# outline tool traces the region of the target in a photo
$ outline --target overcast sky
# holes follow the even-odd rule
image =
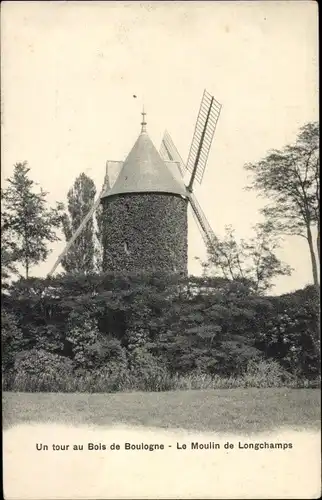
[[[314,1],[226,2],[173,2],[3,2],[1,19],[2,71],[2,177],[9,177],[15,162],[27,160],[31,169],[31,177],[50,193],[49,202],[66,200],[67,191],[81,171],[91,176],[100,191],[107,160],[123,160],[133,145],[140,131],[141,109],[143,101],[147,112],[148,132],[155,145],[159,147],[164,129],[168,129],[183,158],[187,157],[202,94],[205,87],[223,106],[202,186],[196,186],[196,195],[214,231],[222,236],[225,225],[231,224],[242,238],[252,235],[251,227],[259,220],[258,210],[262,203],[253,193],[244,192],[248,176],[243,167],[244,163],[259,161],[270,148],[279,148],[295,140],[299,128],[307,122],[318,120],[317,5]],[[289,237],[285,241],[279,256],[295,268],[291,277],[278,278],[274,293],[283,293],[303,286],[312,280],[309,255],[305,241],[295,237]],[[205,258],[205,248],[191,215],[189,221],[189,272],[196,274],[200,269],[195,257]],[[47,262],[32,270],[34,275],[43,275],[49,271],[62,248],[62,242],[53,248],[53,252]]]

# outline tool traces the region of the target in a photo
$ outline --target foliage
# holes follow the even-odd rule
[[[8,185],[1,193],[2,203],[2,222],[1,226],[4,236],[6,267],[7,271],[17,272],[16,264],[22,264],[24,268],[26,279],[29,275],[30,267],[45,260],[49,253],[48,244],[59,239],[54,230],[60,227],[62,214],[62,204],[57,204],[56,208],[47,208],[46,194],[41,188],[39,192],[34,192],[36,184],[27,176],[30,170],[26,162],[15,164],[13,174],[11,178],[7,179]]]
[[[35,392],[102,393],[143,391],[152,392],[183,390],[229,389],[244,388],[277,388],[281,387],[298,388],[319,388],[322,381],[318,378],[312,381],[305,379],[297,379],[281,368],[277,362],[273,361],[269,362],[265,361],[258,364],[249,364],[244,373],[238,376],[230,376],[226,377],[217,375],[213,376],[195,371],[185,375],[171,374],[165,369],[162,373],[152,373],[151,377],[146,377],[117,366],[112,372],[105,369],[88,371],[82,373],[70,372],[64,361],[47,364],[51,357],[40,356],[36,358],[32,357],[33,361],[47,360],[43,370],[40,374],[29,373],[29,364],[18,369],[11,381],[6,373],[5,380],[5,390],[24,392]],[[56,367],[52,371],[52,365]]]
[[[255,226],[255,235],[247,241],[242,238],[239,243],[235,237],[235,233],[231,226],[226,226],[226,232],[225,237],[221,240],[216,238],[214,244],[208,247],[208,261],[203,264],[204,272],[207,274],[213,270],[215,274],[219,272],[224,277],[228,279],[240,281],[248,284],[255,293],[262,293],[272,288],[272,281],[276,276],[283,275],[289,275],[291,270],[289,266],[281,262],[276,256],[275,252],[279,245],[279,242],[273,232],[272,226],[269,222],[265,224],[259,224]]]
[[[278,360],[281,365],[289,371],[300,377],[313,378],[320,374],[320,349],[319,326],[319,298],[314,287],[310,286],[293,294],[287,294],[277,298],[273,296],[270,300],[272,307],[272,311],[268,314],[263,316],[263,330],[257,332],[255,344],[260,350],[264,351],[267,358]]]
[[[291,374],[281,367],[281,365],[277,361],[269,360],[271,361],[263,360],[259,363],[252,360],[247,364],[247,367],[242,377],[245,387],[281,387],[285,385],[289,385],[294,379]]]
[[[67,329],[67,340],[70,344],[72,348],[72,358],[76,369],[80,369],[79,374],[89,369],[99,370],[104,367],[110,373],[118,368],[123,369],[127,367],[126,353],[119,340],[110,336],[102,335],[98,328],[96,319],[90,316],[88,312],[84,311],[83,313],[73,312],[69,314]]]
[[[158,359],[149,352],[145,347],[133,349],[129,354],[128,358],[129,362],[129,368],[130,374],[134,378],[140,380],[143,385],[151,384],[153,380],[160,380],[164,376],[166,376],[166,369]]]
[[[33,349],[29,351],[21,351],[16,357],[14,370],[13,387],[17,388],[22,391],[35,390],[40,391],[63,390],[67,378],[72,376],[72,364],[71,360],[65,357],[50,353],[41,349]]]
[[[103,267],[105,271],[113,270],[122,273],[126,271],[131,272],[135,271],[139,273],[153,269],[173,273],[186,272],[187,262],[187,201],[183,198],[160,193],[126,193],[121,196],[109,197],[102,199],[104,223],[104,248]]]
[[[77,367],[88,369],[94,367],[95,357],[95,349],[93,348],[99,339],[99,333],[94,319],[90,318],[88,313],[85,311],[81,316],[76,312],[69,313],[66,336],[66,340],[70,343],[72,351],[72,359]]]
[[[6,288],[11,276],[19,274],[16,264],[17,252],[17,248],[15,243],[10,236],[10,227],[8,223],[7,218],[4,212],[2,210],[1,215],[1,283],[3,288]],[[1,188],[1,203],[3,200],[3,191]]]
[[[1,336],[2,358],[2,372],[10,371],[13,367],[15,362],[15,358],[18,353],[22,351],[25,347],[25,343],[23,338],[23,334],[18,324],[16,317],[11,313],[3,309],[1,311],[1,329],[2,327]]]
[[[8,282],[11,276],[18,273],[17,268],[15,264],[15,251],[6,245],[6,242],[2,241],[1,250],[1,285],[3,289],[8,288]]]
[[[96,189],[93,180],[88,177],[85,173],[81,173],[76,179],[73,186],[68,192],[67,196],[68,200],[68,214],[66,213],[63,220],[63,230],[67,243],[74,233],[78,228],[85,217],[92,207],[96,193]],[[68,252],[66,256],[62,261],[63,268],[69,273],[92,273],[95,268],[94,218],[92,217],[85,226],[82,232],[78,237]]]
[[[90,275],[62,275],[55,278],[20,280],[11,286],[2,298],[4,314],[15,316],[12,322],[21,334],[23,342],[15,345],[13,353],[8,342],[7,352],[11,351],[10,366],[14,365],[13,359],[23,352],[45,352],[62,360],[70,360],[73,374],[68,381],[55,382],[57,387],[82,388],[108,390],[161,390],[168,389],[195,374],[202,380],[228,384],[247,384],[245,368],[268,362],[276,362],[280,368],[299,380],[313,380],[319,376],[318,301],[314,287],[281,297],[266,297],[255,294],[247,284],[222,278],[164,276],[160,274],[142,275],[94,274]],[[258,376],[248,370],[248,380],[256,381]]]
[[[103,240],[105,232],[106,232],[105,227],[106,220],[105,219],[104,210],[102,201],[98,206],[95,212],[95,220],[96,226],[94,242],[95,240],[95,271],[99,273],[103,272],[103,253],[104,255],[103,249],[104,245]],[[109,177],[107,169],[106,172],[103,184],[102,193],[107,191],[111,188]]]
[[[319,258],[320,220],[320,184],[319,177],[320,173],[319,154],[319,123],[309,123],[301,128],[295,144],[285,146],[282,150],[272,150],[266,157],[255,164],[246,164],[244,168],[253,174],[253,180],[249,189],[257,190],[263,196],[270,201],[263,210],[263,213],[276,232],[280,233],[303,236],[307,240],[311,259],[314,284],[318,285],[318,276],[317,265],[313,242],[312,229],[317,228],[317,236],[318,256]]]

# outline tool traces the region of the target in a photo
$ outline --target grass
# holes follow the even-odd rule
[[[23,423],[44,423],[48,422],[69,424],[106,425],[122,424],[165,428],[223,432],[242,432],[249,433],[272,430],[283,428],[320,429],[320,391],[316,389],[293,389],[285,388],[271,389],[253,388],[239,389],[198,390],[152,393],[145,392],[104,394],[56,393],[31,393],[3,392],[3,424],[4,428]]]
[[[145,368],[142,372],[136,370],[122,369],[115,369],[107,373],[100,370],[87,370],[81,373],[71,370],[49,369],[45,366],[41,368],[36,362],[37,370],[33,372],[34,365],[14,372],[5,373],[3,384],[3,390],[17,392],[96,393],[134,392],[149,392],[191,390],[263,388],[316,388],[321,386],[320,376],[313,380],[309,380],[302,377],[297,377],[283,369],[278,362],[271,360],[265,360],[257,361],[253,360],[248,363],[245,371],[239,375],[227,376],[206,374],[196,370],[187,374],[172,374],[165,369],[158,369],[150,370]]]

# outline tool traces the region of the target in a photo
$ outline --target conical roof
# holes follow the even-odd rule
[[[140,134],[131,151],[124,162],[120,172],[113,186],[103,197],[107,197],[125,193],[156,192],[160,192],[186,196],[186,188],[183,182],[175,178],[168,166],[162,159],[152,142],[146,131],[143,129]]]

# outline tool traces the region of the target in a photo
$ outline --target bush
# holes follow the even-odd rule
[[[241,378],[244,384],[244,387],[256,387],[260,388],[263,387],[267,388],[272,387],[280,387],[289,385],[294,379],[294,377],[284,369],[283,369],[279,363],[275,361],[270,361],[264,360],[259,362],[251,361],[249,362],[245,371]]]
[[[42,391],[51,392],[67,392],[105,393],[143,391],[154,392],[178,390],[186,390],[227,389],[255,387],[262,388],[284,387],[297,388],[317,388],[321,386],[321,379],[314,380],[316,381],[285,377],[285,372],[273,363],[265,363],[256,369],[253,365],[245,371],[244,376],[232,377],[212,376],[196,371],[186,375],[172,374],[166,371],[154,374],[150,377],[139,375],[132,371],[119,367],[110,367],[102,370],[78,371],[71,372],[63,370],[56,374],[44,373],[38,376],[34,373],[29,373],[20,369],[14,378],[9,379],[6,373],[6,378],[5,390],[32,392]]]
[[[24,349],[25,345],[23,334],[18,324],[17,318],[11,313],[2,309],[1,312],[1,334],[2,356],[2,372],[5,373],[11,371],[13,368],[16,354],[20,352]]]
[[[258,297],[236,282],[190,277],[181,281],[159,276],[123,276],[102,274],[87,276],[60,276],[49,279],[20,280],[8,289],[3,297],[2,321],[3,335],[3,372],[7,386],[12,386],[16,373],[26,373],[26,377],[37,377],[26,367],[19,367],[15,361],[24,351],[42,353],[43,359],[50,359],[49,367],[58,359],[70,362],[72,376],[68,378],[63,368],[59,384],[67,390],[71,387],[93,391],[95,386],[100,390],[164,390],[179,387],[207,387],[266,386],[288,384],[292,373],[295,384],[314,384],[319,378],[320,343],[316,331],[319,313],[316,294],[310,287],[281,297]],[[45,365],[44,372],[48,380],[48,369]]]
[[[69,342],[72,347],[72,355],[75,366],[86,369],[92,368],[95,366],[93,356],[95,359],[95,354],[92,349],[99,339],[99,332],[95,320],[90,317],[88,313],[85,311],[80,314],[76,312],[71,313],[68,319],[66,340]]]
[[[299,378],[316,379],[320,374],[319,305],[319,299],[314,286],[308,286],[302,290],[278,297],[270,297],[272,310],[258,318],[259,328],[256,335],[255,344],[265,355],[269,359],[278,361],[285,369]]]
[[[68,358],[46,352],[47,351],[32,349],[34,350],[21,352],[16,357],[13,372],[12,390],[38,392],[43,391],[51,392],[64,391],[67,382],[72,376],[73,363]]]
[[[129,369],[129,383],[131,389],[142,390],[159,391],[166,390],[169,385],[167,374],[168,374],[166,367],[144,347],[134,347],[128,355]]]
[[[97,341],[93,344],[87,347],[87,353],[94,365],[96,369],[102,369],[107,368],[109,372],[113,372],[116,369],[125,369],[127,366],[127,360],[126,349],[122,347],[121,342],[117,339],[110,337],[104,337],[100,335]]]

